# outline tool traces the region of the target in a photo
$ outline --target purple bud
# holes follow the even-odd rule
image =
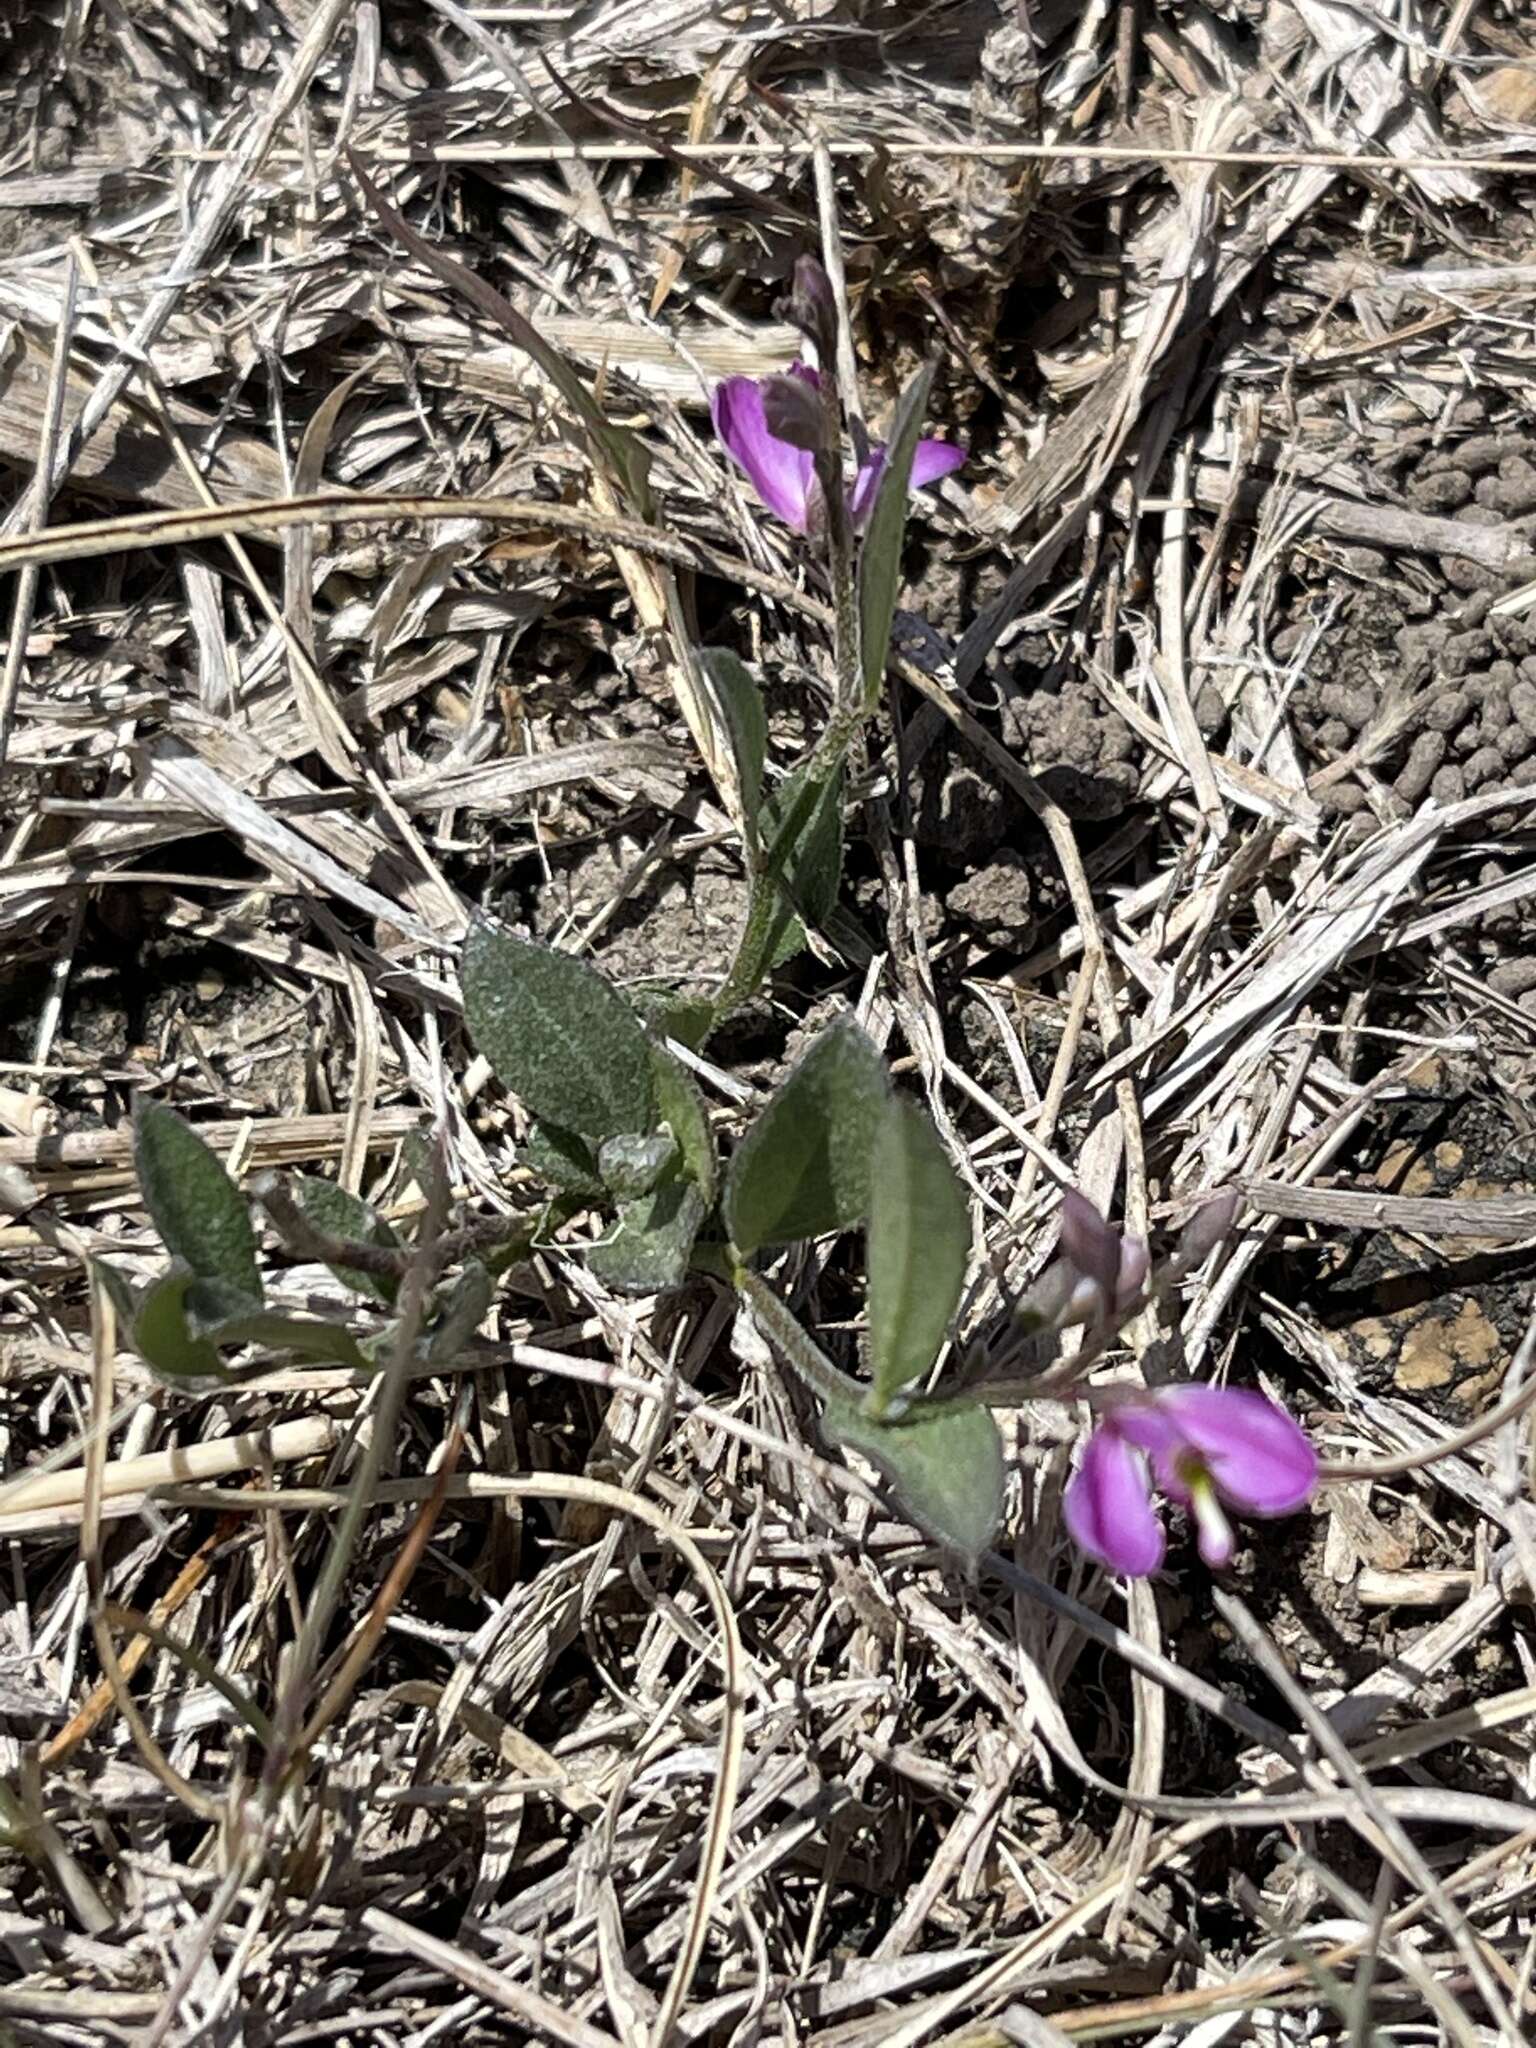
[[[1075,1293],[1081,1283],[1078,1275],[1066,1260],[1056,1260],[1046,1269],[1029,1292],[1018,1305],[1017,1314],[1028,1328],[1059,1331],[1084,1318],[1073,1313]]]
[[[779,307],[782,316],[806,334],[816,344],[819,360],[823,366],[830,366],[834,359],[836,339],[836,301],[827,273],[816,257],[805,255],[795,263],[791,292]]]
[[[770,435],[798,449],[814,453],[824,445],[824,411],[819,390],[807,377],[791,375],[768,375],[761,384],[765,425]]]
[[[1061,1208],[1060,1243],[1061,1253],[1082,1277],[1095,1282],[1106,1306],[1116,1298],[1119,1286],[1121,1255],[1120,1232],[1104,1219],[1092,1203],[1074,1189],[1064,1191]]]
[[[1150,1267],[1150,1249],[1146,1238],[1129,1234],[1121,1239],[1115,1300],[1116,1309],[1124,1312],[1139,1295],[1146,1281]]]
[[[1180,1267],[1187,1270],[1201,1263],[1229,1234],[1236,1218],[1239,1196],[1235,1189],[1226,1189],[1202,1205],[1187,1223],[1178,1241],[1177,1258]]]
[[[829,277],[817,257],[807,254],[797,258],[793,275],[793,290],[795,295],[806,303],[814,306],[818,312],[835,310],[835,300]]]

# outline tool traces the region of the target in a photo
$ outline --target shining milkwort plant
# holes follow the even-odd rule
[[[913,1521],[971,1562],[995,1540],[1005,1489],[1004,1449],[991,1407],[1083,1392],[1087,1368],[1151,1293],[1177,1283],[1229,1229],[1234,1204],[1220,1197],[1199,1211],[1170,1256],[1155,1266],[1143,1240],[1124,1237],[1075,1191],[1066,1193],[1058,1254],[1014,1313],[1028,1329],[1056,1334],[1078,1325],[1087,1339],[1065,1371],[999,1387],[966,1385],[964,1372],[933,1373],[952,1338],[971,1250],[966,1196],[927,1111],[892,1088],[880,1055],[851,1015],[835,1018],[812,1040],[723,1160],[695,1079],[654,1024],[588,963],[478,917],[464,942],[463,1009],[476,1045],[530,1117],[519,1163],[548,1190],[535,1209],[461,1229],[434,1247],[437,1267],[457,1258],[461,1272],[436,1286],[412,1343],[414,1364],[451,1371],[492,1301],[496,1274],[540,1244],[559,1243],[615,1292],[652,1296],[701,1277],[730,1288],[820,1403],[823,1434],[879,1468]],[[142,1292],[111,1267],[98,1268],[134,1346],[163,1379],[197,1385],[240,1377],[232,1356],[252,1344],[367,1369],[397,1344],[396,1298],[411,1252],[367,1203],[322,1179],[259,1175],[252,1189],[289,1254],[322,1260],[374,1318],[367,1332],[267,1308],[248,1201],[198,1134],[167,1106],[144,1099],[135,1114],[136,1161],[146,1203],[172,1261]],[[1181,1386],[1087,1394],[1101,1414],[1064,1501],[1068,1532],[1090,1556],[1131,1577],[1156,1571],[1165,1551],[1152,1491],[1191,1510],[1207,1562],[1224,1565],[1233,1547],[1222,1503],[1249,1514],[1285,1514],[1305,1503],[1317,1481],[1317,1457],[1292,1418],[1259,1392]],[[865,1371],[856,1377],[830,1361],[759,1269],[764,1254],[851,1229],[865,1236]],[[595,1234],[559,1236],[585,1219],[601,1223]]]
[[[541,1245],[558,1245],[612,1291],[652,1297],[700,1278],[730,1289],[819,1402],[824,1436],[878,1468],[914,1522],[973,1563],[996,1538],[1006,1467],[993,1407],[1082,1396],[1099,1414],[1063,1501],[1067,1530],[1090,1557],[1129,1577],[1156,1571],[1165,1553],[1155,1494],[1191,1512],[1206,1561],[1222,1566],[1234,1549],[1226,1511],[1283,1515],[1304,1504],[1319,1477],[1315,1453],[1290,1416],[1259,1392],[1195,1386],[1090,1391],[1085,1376],[1126,1321],[1205,1259],[1232,1225],[1234,1200],[1208,1202],[1161,1263],[1072,1190],[1064,1194],[1058,1254],[1014,1313],[1025,1330],[1051,1338],[1080,1327],[1083,1339],[1069,1362],[1032,1380],[980,1383],[953,1338],[972,1248],[968,1201],[929,1115],[892,1088],[880,1055],[850,1015],[825,1026],[722,1159],[701,1092],[675,1047],[694,1053],[831,914],[839,898],[846,758],[877,706],[886,669],[910,490],[956,469],[963,451],[920,434],[933,371],[925,365],[901,395],[884,445],[855,439],[855,461],[845,461],[848,419],[836,378],[836,303],[821,265],[802,258],[784,311],[812,344],[817,362],[765,380],[727,379],[713,396],[715,431],[771,511],[810,542],[832,595],[835,678],[827,724],[804,761],[774,783],[761,686],[729,648],[690,651],[729,746],[749,894],[735,954],[713,998],[635,1004],[587,963],[479,915],[465,938],[459,977],[472,1042],[528,1116],[518,1164],[545,1191],[530,1208],[407,1244],[366,1201],[323,1179],[262,1173],[242,1192],[198,1134],[168,1107],[144,1098],[135,1111],[135,1159],[146,1206],[170,1256],[167,1268],[142,1289],[104,1262],[96,1270],[130,1342],[163,1380],[192,1386],[236,1380],[253,1345],[367,1370],[385,1363],[451,1371],[491,1305],[497,1276]],[[765,1254],[854,1229],[865,1239],[865,1371],[852,1376],[828,1359],[762,1272]],[[289,1255],[321,1262],[358,1301],[357,1326],[269,1307],[251,1215],[254,1197]]]

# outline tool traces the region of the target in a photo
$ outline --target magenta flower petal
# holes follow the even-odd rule
[[[1116,1402],[1111,1412],[1115,1427],[1126,1439],[1148,1455],[1158,1491],[1182,1506],[1188,1504],[1189,1492],[1178,1470],[1178,1458],[1189,1450],[1188,1440],[1174,1419],[1163,1407],[1161,1394],[1139,1394]]]
[[[883,446],[875,443],[868,458],[859,468],[849,498],[850,517],[856,530],[861,529],[869,515],[885,464],[885,451]]]
[[[1145,1460],[1111,1423],[1091,1435],[1079,1466],[1064,1492],[1063,1513],[1068,1532],[1080,1548],[1113,1570],[1134,1577],[1147,1576],[1163,1562],[1165,1536],[1153,1506]]]
[[[1185,1446],[1202,1460],[1220,1494],[1241,1512],[1262,1516],[1285,1515],[1306,1504],[1318,1481],[1317,1453],[1302,1429],[1284,1409],[1255,1390],[1191,1385],[1160,1389],[1154,1400],[1161,1419],[1172,1426]]]
[[[761,387],[755,379],[738,375],[725,380],[715,389],[710,406],[718,439],[748,477],[764,504],[797,531],[806,531],[814,476],[813,454],[774,437],[766,428]]]
[[[953,472],[962,466],[966,459],[965,451],[954,444],[940,439],[928,438],[919,441],[915,450],[911,473],[912,488],[921,488]]]
[[[958,469],[966,459],[965,452],[951,443],[936,439],[920,440],[915,450],[910,480],[911,489],[920,488]],[[886,451],[883,445],[875,444],[857,474],[850,497],[850,513],[855,529],[862,527],[872,509],[875,494],[885,467]]]

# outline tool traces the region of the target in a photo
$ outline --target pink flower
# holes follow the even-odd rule
[[[814,451],[771,434],[764,412],[764,380],[735,376],[723,381],[712,394],[711,411],[716,433],[728,453],[746,474],[764,505],[798,532],[808,531],[817,492]],[[941,439],[920,440],[912,464],[912,486],[917,489],[959,468],[966,458],[963,450]],[[876,444],[855,478],[849,502],[855,528],[862,524],[870,509],[885,459],[884,448]],[[818,373],[807,366],[795,365],[787,374],[819,388]]]
[[[1311,1443],[1287,1411],[1256,1391],[1185,1384],[1117,1398],[1091,1437],[1062,1504],[1068,1531],[1081,1548],[1111,1569],[1136,1578],[1154,1572],[1162,1562],[1166,1540],[1154,1503],[1154,1490],[1193,1513],[1202,1557],[1214,1568],[1230,1562],[1235,1540],[1223,1504],[1257,1518],[1286,1515],[1306,1504],[1318,1481],[1318,1459]]]

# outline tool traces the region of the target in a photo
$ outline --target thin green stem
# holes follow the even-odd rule
[[[394,1450],[397,1427],[411,1381],[411,1367],[438,1261],[439,1241],[447,1206],[446,1178],[439,1158],[433,1174],[416,1255],[404,1279],[395,1343],[379,1382],[370,1431],[302,1625],[275,1715],[275,1739],[264,1766],[262,1790],[267,1802],[275,1802],[296,1758],[295,1745],[307,1711],[309,1691],[327,1635],[341,1600],[364,1522],[373,1508],[375,1489]]]

